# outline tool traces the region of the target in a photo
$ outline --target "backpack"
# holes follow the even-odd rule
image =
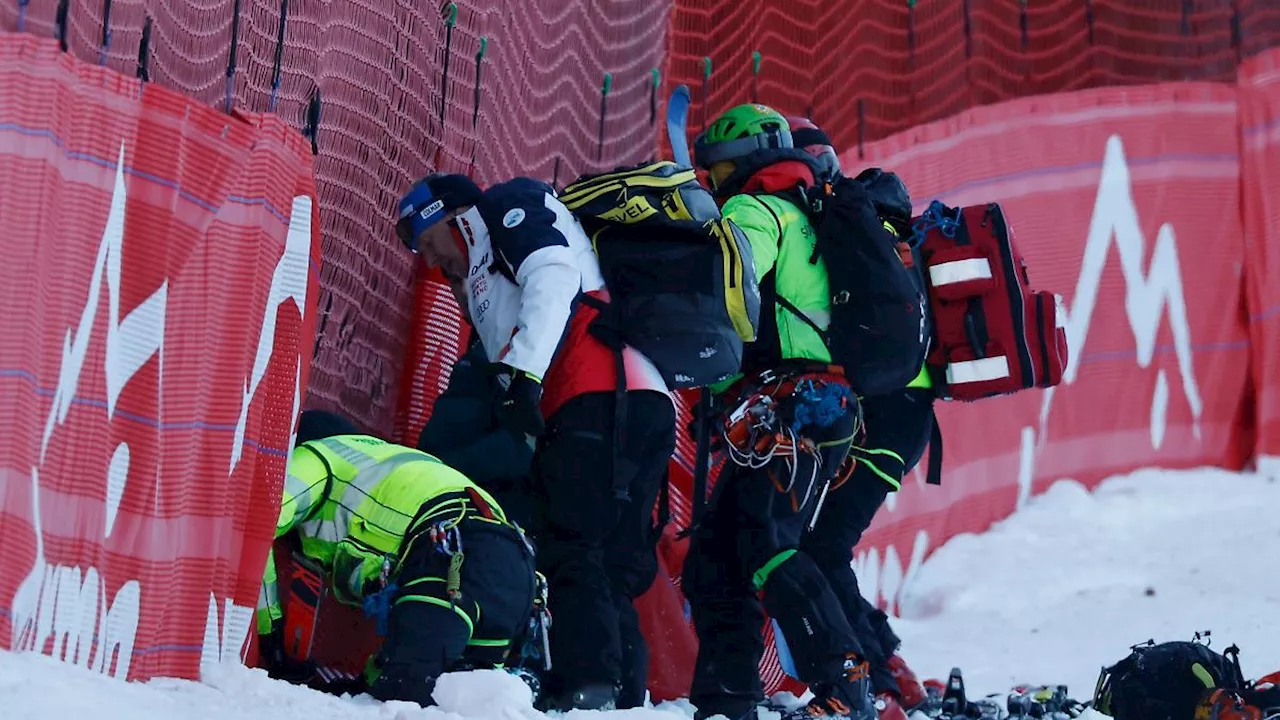
[[[1059,297],[1049,292],[1031,290],[1024,260],[1014,245],[1013,231],[1001,206],[994,203],[954,209],[934,200],[922,216],[915,218],[913,244],[918,246],[923,261],[934,327],[934,343],[927,360],[938,396],[950,400],[972,401],[1035,387],[1047,388],[1059,384],[1068,361],[1068,350]]]
[[[577,217],[591,239],[610,295],[610,304],[597,306],[602,312],[600,324],[592,323],[598,337],[610,345],[609,333],[644,354],[656,366],[671,389],[705,387],[730,378],[740,370],[745,343],[755,340],[760,315],[760,298],[750,246],[743,232],[721,214],[711,194],[697,182],[694,170],[665,161],[619,168],[607,173],[579,176],[558,198]]]
[[[1181,641],[1156,644],[1150,642],[1134,646],[1130,655],[1114,665],[1103,669],[1099,677],[1092,704],[1095,709],[1118,720],[1196,720],[1196,707],[1216,690],[1239,691],[1248,689],[1239,665],[1238,650],[1235,646],[1226,649],[1225,654],[1217,653],[1201,642]]]
[[[880,219],[867,187],[857,179],[839,176],[825,183],[781,195],[806,213],[815,231],[815,250],[809,261],[816,264],[821,257],[827,269],[831,295],[831,316],[825,332],[781,296],[776,301],[822,335],[834,363],[842,367],[854,390],[860,395],[877,395],[903,389],[919,374],[929,348],[931,333],[927,302],[908,246],[892,234]]]

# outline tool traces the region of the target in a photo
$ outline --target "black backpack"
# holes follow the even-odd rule
[[[584,175],[565,188],[559,199],[579,219],[592,241],[612,301],[607,305],[597,304],[603,315],[592,331],[607,344],[627,343],[651,359],[671,389],[703,387],[728,379],[740,370],[745,342],[754,341],[759,326],[760,298],[750,246],[740,229],[722,216],[711,194],[698,183],[694,171],[666,160],[616,169],[608,173]]]
[[[1247,686],[1239,666],[1238,649],[1234,646],[1226,649],[1225,654],[1217,653],[1201,642],[1176,641],[1158,644],[1150,643],[1134,646],[1130,655],[1114,665],[1103,670],[1099,677],[1092,704],[1095,709],[1118,720],[1195,720],[1197,706],[1206,693],[1216,688],[1234,691],[1244,690]]]
[[[910,247],[887,229],[866,186],[857,179],[839,176],[828,182],[781,195],[805,211],[816,233],[815,251],[809,262],[816,264],[821,257],[827,269],[832,303],[829,327],[824,332],[787,300],[778,296],[777,302],[822,334],[835,364],[842,366],[855,391],[861,395],[879,395],[904,388],[921,372],[932,334],[926,298]]]

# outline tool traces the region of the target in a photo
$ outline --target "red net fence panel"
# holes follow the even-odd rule
[[[0,539],[0,644],[9,649],[41,652],[121,678],[197,677],[207,665],[241,655],[249,629],[276,515],[292,426],[309,371],[320,243],[310,150],[301,136],[271,116],[225,114],[171,90],[141,83],[59,52],[57,42],[26,35],[0,34],[0,158],[0,222],[6,229],[0,278],[7,318],[0,346]]]
[[[678,0],[673,12],[667,64],[669,88],[682,83],[692,88],[691,135],[718,113],[738,103],[758,101],[791,113],[806,113],[827,130],[838,147],[852,147],[977,106],[1020,97],[1104,86],[1191,80],[1233,81],[1240,60],[1280,43],[1280,7],[1263,0],[1167,2],[1163,0],[1056,0],[1026,4],[1017,0],[971,0],[942,3],[916,3],[897,0],[852,0],[842,3],[709,0]],[[753,52],[761,55],[757,73]]]
[[[1275,391],[1280,385],[1280,272],[1280,52],[1273,50],[1253,58],[1242,67],[1240,75],[1240,112],[1245,242],[1248,252],[1244,266],[1250,289],[1248,310],[1253,348],[1253,367],[1257,407],[1258,453],[1273,458],[1280,456],[1280,394]]]

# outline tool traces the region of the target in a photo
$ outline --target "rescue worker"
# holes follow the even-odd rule
[[[695,158],[722,204],[722,215],[735,223],[749,238],[762,298],[759,339],[746,348],[742,379],[713,389],[724,414],[723,448],[730,456],[718,478],[704,518],[693,533],[682,581],[700,644],[690,698],[700,719],[722,713],[732,720],[754,717],[764,694],[757,667],[763,654],[761,605],[783,630],[799,677],[814,693],[813,699],[790,717],[875,719],[867,660],[838,598],[820,567],[801,547],[803,532],[812,523],[861,426],[862,414],[856,395],[832,359],[822,335],[794,312],[804,313],[812,323],[827,324],[831,304],[826,266],[815,254],[815,231],[802,208],[771,193],[814,184],[818,166],[806,152],[793,148],[789,125],[781,114],[761,104],[737,106],[712,122],[695,142]]]
[[[502,666],[526,637],[539,593],[533,550],[520,529],[509,522],[495,499],[464,476],[429,454],[366,435],[343,434],[301,443],[291,453],[275,537],[291,536],[302,556],[317,567],[337,601],[360,606],[377,620],[384,641],[379,652],[370,658],[360,688],[381,700],[401,700],[433,705],[432,693],[438,676],[453,669]],[[279,603],[274,557],[269,557],[256,616],[261,645],[279,658],[283,614]],[[338,427],[323,422],[317,431]]]
[[[648,656],[632,601],[651,587],[657,570],[654,508],[675,442],[675,407],[661,376],[649,360],[628,346],[620,358],[588,332],[598,304],[610,299],[592,245],[576,219],[544,182],[519,177],[482,191],[464,175],[433,174],[415,184],[401,201],[397,231],[403,243],[449,280],[504,388],[499,413],[507,429],[536,440],[531,484],[543,518],[534,532],[539,541],[539,567],[550,584],[552,670],[546,682],[544,709],[607,709],[642,705]],[[624,365],[621,379],[614,362]]]
[[[904,715],[927,700],[923,687],[897,652],[901,642],[889,625],[887,615],[862,596],[852,564],[853,551],[889,494],[900,489],[903,477],[919,462],[930,442],[934,428],[934,393],[927,367],[922,365],[920,373],[903,390],[860,398],[864,416],[865,433],[851,448],[852,473],[841,485],[830,490],[814,528],[803,536],[800,547],[817,563],[836,594],[870,665],[872,688],[879,701],[881,716]],[[887,231],[898,237],[909,237],[912,207],[906,187],[896,175],[872,167],[856,177],[866,186]],[[824,132],[806,118],[788,116],[794,145],[813,156],[820,168],[818,182],[830,180],[842,172],[838,156]],[[895,704],[902,708],[902,714],[892,711]]]

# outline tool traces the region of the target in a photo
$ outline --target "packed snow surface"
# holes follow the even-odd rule
[[[903,640],[902,654],[920,675],[945,678],[952,666],[961,667],[971,696],[978,692],[1006,692],[1014,683],[1067,684],[1074,698],[1087,700],[1102,668],[1127,656],[1130,646],[1147,641],[1191,640],[1196,631],[1211,631],[1211,647],[1221,651],[1235,642],[1241,649],[1241,664],[1247,677],[1256,678],[1280,669],[1280,483],[1275,478],[1205,469],[1172,472],[1148,469],[1109,479],[1091,493],[1078,483],[1062,480],[985,534],[955,536],[929,558],[904,597],[900,619],[892,623]]]
[[[1280,577],[1274,562],[1280,546],[1280,484],[1260,477],[1213,470],[1166,472],[1149,470],[1110,480],[1092,494],[1076,483],[1063,481],[985,534],[955,537],[928,560],[905,593],[901,618],[895,624],[904,641],[903,654],[922,676],[945,677],[952,666],[963,668],[971,696],[1004,691],[1017,682],[1068,684],[1077,699],[1088,699],[1100,666],[1122,658],[1130,645],[1147,640],[1189,639],[1196,630],[1212,630],[1215,648],[1240,643],[1245,672],[1253,678],[1280,668]],[[270,680],[261,671],[235,666],[222,667],[204,684],[173,679],[127,684],[43,657],[0,652],[0,704],[4,717],[39,719],[150,720],[440,720],[492,718],[541,720],[526,686],[515,677],[491,670],[442,677],[436,693],[439,708],[425,709],[406,703],[379,703],[367,697],[338,698]],[[686,702],[677,702],[646,709],[612,712],[602,720],[686,720],[693,712]],[[587,720],[601,713],[569,712],[570,720]]]

